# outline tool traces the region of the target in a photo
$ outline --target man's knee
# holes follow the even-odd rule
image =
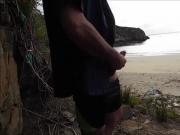
[[[122,108],[120,107],[119,109],[114,112],[106,114],[105,119],[105,124],[109,126],[113,126],[112,127],[116,125],[121,119],[122,115]]]

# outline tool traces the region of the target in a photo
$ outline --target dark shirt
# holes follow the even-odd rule
[[[111,46],[113,46],[114,42],[115,32],[115,22],[114,17],[109,6],[107,2],[107,0],[83,0],[82,2],[82,6],[83,12],[86,17],[95,27],[98,31]]]
[[[71,4],[76,7],[83,12],[85,16],[94,26],[98,31],[111,46],[114,42],[114,26],[115,28],[114,18],[112,14],[108,4],[106,0],[43,0],[43,4],[48,34],[51,53],[52,67],[53,71],[55,94],[55,96],[62,96],[60,97],[66,96],[70,93],[67,93],[71,91],[77,92],[78,91],[87,94],[87,93],[91,94],[102,94],[102,88],[106,88],[105,82],[108,84],[109,75],[107,71],[107,65],[83,52],[71,41],[66,33],[63,29],[59,17],[63,10],[65,6]],[[94,91],[99,91],[98,93],[94,92]],[[97,75],[97,78],[93,78]],[[91,92],[91,89],[95,90]]]

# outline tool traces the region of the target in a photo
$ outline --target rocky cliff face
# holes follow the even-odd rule
[[[20,95],[17,77],[17,71],[16,64],[14,60],[12,51],[13,49],[13,32],[10,30],[0,25],[0,135],[17,135],[21,133],[22,121],[20,105],[21,104]]]
[[[128,27],[124,27],[116,26],[116,35],[115,46],[119,46],[130,45],[134,43],[140,43],[148,39],[149,39],[149,38],[142,29],[138,28]]]

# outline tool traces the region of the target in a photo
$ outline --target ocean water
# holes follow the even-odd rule
[[[121,0],[117,0],[115,1],[109,0],[109,4],[115,17],[116,23],[117,25],[122,26],[135,27],[139,27],[143,29],[147,35],[163,33],[175,32],[180,31],[180,1],[153,1],[143,0],[139,1],[133,0],[129,0],[125,1]]]
[[[150,37],[150,39],[140,44],[135,44],[130,46],[120,47],[116,47],[115,49],[119,51],[124,50],[128,51],[127,52],[127,56],[131,57],[140,56],[154,56],[159,55],[176,54],[180,54],[180,1],[172,1],[164,0],[166,1],[146,0],[126,0],[128,1],[122,0],[108,0],[110,6],[115,17],[116,23],[116,24],[120,26],[133,27],[138,27],[144,30],[146,34]],[[37,8],[43,12],[43,10],[41,6],[37,6],[39,7]],[[162,33],[167,33],[165,34],[160,34]]]
[[[136,56],[150,56],[163,55],[180,53],[180,1],[135,1],[131,0],[125,1],[121,0],[123,1],[109,1],[109,4],[112,10],[115,17],[116,23],[117,25],[121,26],[134,27],[138,27],[144,30],[146,34],[150,37],[150,39],[140,44],[135,44],[132,46],[120,47],[116,48],[118,51],[125,50],[127,51],[127,56],[133,57]]]
[[[142,43],[135,44],[130,46],[118,47],[114,48],[118,51],[126,50],[127,54],[127,56],[131,57],[138,56],[150,56],[165,55],[176,54],[180,54],[180,33],[169,33],[169,34],[151,35],[149,39]]]

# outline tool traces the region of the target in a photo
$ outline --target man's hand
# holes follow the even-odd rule
[[[99,60],[105,63],[109,66],[110,71],[116,72],[115,71],[120,69],[125,66],[126,61],[124,57],[125,53],[125,52],[118,53],[120,52],[118,52],[109,45],[106,41],[100,34],[92,24],[88,21],[84,15],[81,10],[80,10],[75,7],[71,6],[67,6],[63,11],[61,15],[61,23],[64,30],[65,31],[66,31],[69,38],[74,42],[77,47],[89,55],[97,58],[97,60]]]
[[[121,51],[120,54],[123,54],[121,55],[126,56],[126,51]]]
[[[117,55],[113,55],[115,56],[113,60],[111,61],[110,74],[112,75],[117,71],[115,70],[120,70],[121,69],[125,66],[126,62],[125,55],[126,55],[126,51],[120,51],[122,52],[115,54]]]
[[[118,66],[119,68],[120,69],[124,67],[126,63],[125,54],[123,51],[121,54],[120,52],[120,59],[118,64],[120,65]],[[118,68],[117,67],[117,69],[118,69]]]
[[[112,63],[112,69],[115,70],[119,70],[125,66],[126,61],[125,57],[126,53],[125,51],[120,51],[122,52],[118,53],[118,58],[117,56],[113,58],[115,59],[113,59],[111,65]]]

